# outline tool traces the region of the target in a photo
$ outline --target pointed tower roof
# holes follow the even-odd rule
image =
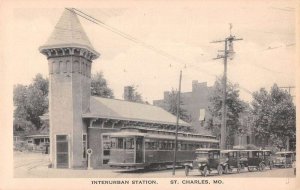
[[[84,30],[76,14],[73,10],[69,9],[65,9],[63,13],[55,27],[54,30],[50,36],[45,44],[38,49],[42,52],[43,50],[57,48],[74,47],[83,48],[88,50],[95,54],[97,58],[99,55],[99,53],[95,51]]]

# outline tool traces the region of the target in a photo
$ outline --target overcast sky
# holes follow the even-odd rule
[[[92,9],[75,7],[111,26],[120,30],[140,40],[184,61],[185,65],[174,61],[133,42],[121,37],[116,34],[90,22],[80,18],[82,25],[95,49],[101,54],[100,58],[93,62],[92,72],[103,71],[105,77],[108,81],[109,87],[113,89],[116,98],[122,99],[123,89],[125,85],[135,84],[145,100],[150,101],[163,98],[163,91],[178,88],[179,70],[183,70],[182,91],[191,91],[192,79],[201,82],[207,82],[209,86],[213,85],[217,75],[221,76],[223,69],[223,60],[211,60],[217,56],[217,51],[223,48],[223,44],[211,44],[210,41],[223,39],[229,35],[229,23],[233,24],[232,33],[244,40],[235,42],[234,47],[236,54],[234,60],[228,62],[228,76],[231,82],[237,83],[242,87],[252,92],[264,87],[268,89],[276,82],[279,86],[295,85],[296,62],[295,57],[296,48],[295,43],[295,10],[292,1],[269,1],[189,1],[177,3],[171,1],[157,2],[151,2],[140,4],[116,5],[112,7],[105,5]],[[37,73],[47,76],[48,70],[46,57],[38,52],[38,47],[46,42],[64,9],[55,9],[19,8],[14,10],[11,24],[12,30],[9,36],[10,44],[6,49],[14,56],[7,56],[6,61],[10,71],[14,71],[13,84],[28,84]],[[241,88],[240,94],[244,100],[251,101],[251,95]]]

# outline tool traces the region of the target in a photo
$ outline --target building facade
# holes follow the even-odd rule
[[[182,103],[182,108],[187,111],[187,113],[190,117],[192,127],[196,130],[194,131],[202,132],[204,131],[205,119],[206,116],[207,118],[209,102],[209,97],[212,91],[212,87],[208,87],[206,82],[199,83],[196,79],[192,83],[192,91],[190,92],[182,92],[180,95]],[[153,101],[153,105],[161,107],[166,110],[168,110],[168,100],[170,95],[170,91],[165,91],[164,94],[164,98],[160,100],[155,100]]]

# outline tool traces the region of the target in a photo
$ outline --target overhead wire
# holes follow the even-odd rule
[[[103,27],[108,30],[116,34],[117,34],[126,39],[140,45],[157,53],[164,57],[165,57],[178,63],[184,68],[182,69],[192,68],[211,77],[218,77],[217,75],[213,74],[206,70],[202,68],[200,70],[199,66],[194,65],[177,57],[170,54],[164,51],[146,43],[134,37],[106,24],[100,20],[93,17],[79,10],[74,8],[70,9],[66,8],[67,10],[71,11],[81,17],[93,23]],[[240,85],[239,85],[241,89],[250,94],[252,94],[252,92],[246,88]],[[256,65],[256,66],[268,71],[279,73],[277,72],[272,70],[261,66],[260,65]],[[274,48],[264,49],[260,51],[265,51],[278,48],[280,47],[276,47]],[[294,44],[287,44],[290,46],[296,45]],[[207,61],[206,63],[212,63],[211,61]]]
[[[144,42],[142,42],[134,37],[123,32],[113,27],[109,26],[103,22],[77,9],[73,8],[72,9],[76,11],[77,11],[86,16],[90,18],[83,17],[82,15],[78,14],[80,16],[86,19],[91,21],[90,19],[96,20],[98,22],[102,24],[108,29],[120,35],[125,38],[134,42],[142,45],[147,48],[152,50],[161,55],[179,63],[182,64],[183,68],[191,67],[195,68],[198,67],[198,66],[188,63],[185,61],[166,52],[162,50],[158,49],[153,46],[149,45]],[[266,68],[264,68],[259,65],[254,64],[255,66],[260,67],[265,70],[276,73],[282,73],[284,72],[279,72]],[[207,71],[202,71],[206,69],[201,68],[200,72],[204,73],[211,76],[215,77],[215,75]],[[260,51],[264,51],[279,48],[279,47],[272,48],[268,47],[268,49],[264,49]],[[206,63],[213,63],[210,61],[206,61],[208,62],[201,62],[201,64]],[[92,22],[98,24],[94,21],[92,21]],[[295,44],[290,44],[293,45]]]
[[[133,42],[141,45],[146,48],[151,50],[161,55],[162,56],[181,64],[182,68],[186,68],[187,66],[191,67],[195,67],[192,64],[187,62],[164,51],[146,43],[140,40],[113,27],[109,26],[103,22],[77,9],[73,8],[71,9],[73,10],[68,9],[68,10],[72,11],[72,10],[78,11],[74,13],[81,17],[90,21],[92,20],[92,22],[98,25],[103,26],[107,29]],[[211,73],[207,70],[202,68],[203,70],[199,71],[207,75],[213,76],[214,77],[215,75]],[[82,14],[80,14],[76,13],[78,12]]]

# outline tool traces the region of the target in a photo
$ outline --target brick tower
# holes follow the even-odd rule
[[[82,117],[82,113],[89,111],[90,98],[91,68],[93,60],[99,57],[99,53],[95,51],[83,29],[75,12],[65,9],[48,40],[45,44],[39,48],[39,51],[47,57],[49,68],[49,109],[50,139],[51,143],[50,150],[50,156],[52,164],[54,168],[69,168],[86,167],[87,161],[86,161],[87,127],[88,124],[83,121]]]

